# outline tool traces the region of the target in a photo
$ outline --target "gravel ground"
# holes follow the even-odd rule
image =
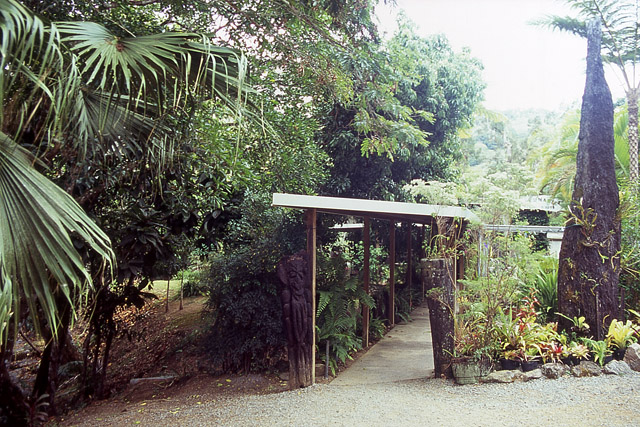
[[[640,426],[640,373],[626,376],[605,376],[586,378],[564,377],[556,380],[540,379],[524,383],[457,386],[448,380],[430,379],[366,385],[342,386],[320,384],[298,391],[264,395],[244,395],[189,402],[157,402],[152,400],[127,408],[116,414],[103,414],[88,421],[70,425],[91,425],[208,426],[213,425],[236,426],[366,426],[380,425],[425,426],[512,426],[535,425],[584,426]]]

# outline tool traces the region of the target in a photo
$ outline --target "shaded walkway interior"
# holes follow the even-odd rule
[[[432,377],[434,373],[434,366],[429,317],[426,298],[422,305],[414,309],[411,315],[412,322],[398,324],[347,369],[338,375],[330,384],[336,386],[370,384],[391,382]]]

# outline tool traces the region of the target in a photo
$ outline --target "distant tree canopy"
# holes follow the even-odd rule
[[[383,47],[387,58],[373,84],[368,86],[364,94],[377,101],[379,113],[392,123],[392,129],[383,145],[389,147],[389,151],[373,150],[371,140],[378,137],[365,127],[357,128],[362,119],[361,114],[353,104],[336,103],[326,118],[322,134],[322,145],[334,161],[328,182],[323,188],[323,193],[343,196],[386,199],[399,197],[402,186],[415,178],[449,180],[455,175],[456,161],[462,158],[458,131],[471,125],[473,112],[481,100],[484,87],[480,75],[483,66],[466,51],[455,53],[442,35],[424,39],[417,36],[409,22],[401,21],[399,31]]]

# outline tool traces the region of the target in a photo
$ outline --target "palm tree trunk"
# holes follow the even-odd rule
[[[635,188],[638,183],[638,176],[639,172],[638,161],[638,88],[631,88],[626,92],[628,108],[628,132],[629,154],[629,175],[630,181]]]

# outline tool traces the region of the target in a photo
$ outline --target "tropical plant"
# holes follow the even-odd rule
[[[575,316],[571,318],[561,313],[556,313],[560,316],[566,319],[572,323],[570,330],[573,333],[583,336],[587,334],[590,329],[590,327],[586,320],[585,316]]]
[[[506,236],[502,236],[496,233],[485,233],[483,252],[479,256],[481,265],[487,266],[478,276],[473,279],[459,281],[465,286],[459,292],[459,297],[463,309],[473,312],[484,319],[487,331],[491,331],[494,326],[495,320],[501,310],[516,304],[520,296],[520,290],[526,274],[525,269],[524,256],[529,250],[526,243],[520,238],[512,239]]]
[[[378,317],[371,317],[369,324],[369,332],[372,339],[376,341],[382,338],[387,331],[386,320]]]
[[[508,311],[504,311],[501,306],[497,313],[494,325],[494,336],[500,351],[506,359],[514,360],[518,358],[518,352],[521,342],[520,330],[519,323],[513,315],[512,309],[510,306]]]
[[[575,341],[571,341],[567,347],[567,351],[570,356],[574,357],[579,360],[582,359],[586,359],[589,355],[589,348],[585,345],[579,343]]]
[[[625,322],[627,323],[614,319],[610,324],[605,340],[609,348],[624,349],[634,342],[638,342],[636,336],[640,330],[638,326],[633,324],[630,319]]]
[[[2,206],[23,206],[31,217],[42,218],[43,225],[31,224],[27,234],[18,231],[19,223],[3,224],[2,231],[15,236],[44,235],[57,228],[51,225],[59,221],[60,212],[67,211],[78,225],[66,225],[67,229],[84,228],[88,230],[82,237],[105,255],[105,239],[78,210],[66,205],[39,206],[35,201],[45,199],[38,191],[51,194],[49,200],[64,200],[60,190],[54,193],[42,178],[26,177],[38,172],[24,172],[24,165],[36,163],[17,144],[34,148],[37,154],[44,155],[53,148],[68,145],[77,150],[79,158],[98,156],[116,149],[126,153],[130,146],[145,144],[148,161],[160,168],[171,163],[171,148],[177,133],[170,131],[167,120],[196,99],[219,98],[238,111],[244,103],[243,83],[246,62],[242,56],[232,50],[213,46],[202,36],[186,33],[167,33],[137,37],[119,37],[98,23],[82,22],[46,24],[14,0],[2,0],[2,67],[5,71],[0,77],[2,141],[6,180],[21,172],[23,186],[18,194],[5,195]],[[42,260],[59,283],[65,283],[64,273],[73,275],[75,269],[83,270],[78,261],[59,261],[63,268],[55,267],[51,255],[31,253]],[[12,257],[25,263],[23,268],[11,267],[11,257],[4,253],[4,263],[11,272],[20,270],[18,283],[30,282],[24,279],[25,267],[44,289],[50,286],[32,267],[42,266],[42,262],[27,262],[28,257]],[[53,251],[57,259],[69,259],[60,248]],[[50,305],[41,290],[37,292],[45,308]],[[4,217],[21,218],[19,211],[11,211]],[[26,299],[32,303],[34,292],[25,292]],[[52,239],[63,243],[71,239],[62,237]],[[33,213],[44,209],[42,215]]]
[[[621,218],[622,237],[621,244],[621,259],[620,284],[622,290],[624,288],[625,306],[632,309],[640,310],[640,199],[637,192],[631,189],[629,184],[625,182],[621,187],[621,205],[619,210]]]
[[[600,339],[599,341],[587,338],[582,338],[583,342],[589,347],[594,356],[594,361],[602,366],[603,366],[606,358],[612,354],[612,352],[608,346],[606,341]]]
[[[358,334],[358,327],[361,323],[361,310],[363,306],[375,307],[375,301],[358,283],[358,277],[349,277],[347,263],[342,254],[332,254],[328,251],[321,250],[317,259],[318,264],[317,291],[318,295],[316,328],[318,343],[328,341],[331,349],[329,361],[326,361],[334,374],[338,364],[352,358],[351,354],[362,347],[362,341]],[[381,322],[373,320],[374,325],[381,326]]]
[[[85,161],[91,160],[107,168],[112,158],[135,157],[138,167],[161,171],[172,165],[174,146],[185,137],[192,108],[208,99],[216,99],[227,105],[228,117],[237,119],[245,104],[247,91],[243,84],[247,61],[237,52],[212,45],[208,38],[192,33],[164,33],[137,37],[119,34],[95,22],[51,22],[41,19],[15,0],[0,0],[0,68],[0,179],[4,190],[0,196],[1,233],[0,264],[3,291],[13,289],[12,310],[15,326],[21,320],[20,305],[25,304],[36,328],[54,337],[46,346],[64,347],[65,341],[58,329],[65,329],[75,316],[74,310],[91,289],[92,276],[102,277],[101,283],[111,283],[113,254],[107,237],[82,210],[74,200],[40,173],[57,174],[43,167],[61,153],[66,153],[68,162],[60,164],[60,172],[74,173],[82,170]],[[48,360],[43,360],[34,391],[36,397],[48,392],[51,401],[54,396],[48,381]],[[3,353],[1,363],[8,359]]]
[[[535,290],[535,294],[540,304],[542,311],[541,316],[546,320],[557,312],[557,288],[558,266],[558,259],[554,259],[544,266],[540,266],[538,271],[532,284],[532,288]]]
[[[538,176],[540,180],[540,190],[547,191],[554,197],[561,198],[567,205],[570,200],[575,177],[575,157],[577,153],[580,115],[578,111],[567,112],[563,117],[562,123],[556,132],[554,138],[542,147],[542,152],[541,156],[543,160],[538,171]]]
[[[416,291],[407,286],[398,286],[396,289],[395,297],[394,299],[395,315],[399,318],[404,322],[409,322],[412,320],[411,315],[413,309],[414,301],[413,303],[414,294],[416,294],[416,299],[418,294]]]
[[[541,159],[537,174],[540,190],[557,198],[567,205],[571,200],[571,195],[573,188],[576,171],[576,159],[578,148],[578,141],[580,118],[580,110],[566,112],[560,124],[555,129],[550,140],[542,147],[541,153],[536,155]],[[626,107],[620,107],[615,110],[614,117],[614,149],[616,173],[618,180],[628,178],[629,170],[628,136],[626,130],[628,126],[628,113]]]

